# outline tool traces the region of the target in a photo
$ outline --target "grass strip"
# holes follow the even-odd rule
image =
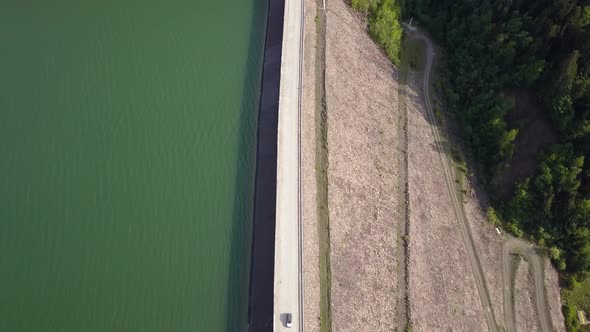
[[[318,0],[316,23],[316,108],[315,115],[316,119],[316,172],[317,194],[318,231],[319,247],[319,268],[320,290],[320,331],[325,332],[331,331],[330,297],[331,287],[330,258],[330,240],[329,217],[328,194],[328,129],[326,96],[325,79],[326,57],[326,17],[325,12],[322,8],[322,0]]]

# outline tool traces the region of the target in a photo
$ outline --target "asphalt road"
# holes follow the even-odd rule
[[[303,331],[303,292],[302,269],[302,236],[301,213],[301,188],[300,184],[301,172],[300,134],[301,126],[301,83],[303,52],[303,0],[286,0],[284,17],[279,102],[277,165],[277,187],[275,249],[274,296],[274,331]],[[292,314],[292,327],[287,329],[286,320],[288,314]]]
[[[462,188],[459,188],[455,181],[457,177],[457,173],[445,151],[443,144],[446,140],[442,136],[435,124],[437,122],[432,108],[432,104],[429,92],[431,81],[431,70],[435,55],[431,40],[425,35],[417,30],[406,30],[410,37],[424,40],[426,47],[426,64],[423,81],[423,90],[426,108],[437,147],[437,150],[444,170],[445,180],[454,209],[455,215],[458,220],[464,242],[484,312],[489,331],[496,332],[498,329],[489,293],[478,256],[473,241],[468,221],[463,208],[463,203],[459,193]]]
[[[531,267],[534,283],[535,303],[535,307],[541,328],[541,331],[548,332],[552,331],[552,325],[551,318],[547,302],[544,280],[544,258],[540,248],[534,246],[522,240],[511,238],[504,243],[503,248],[502,262],[503,266],[504,310],[505,319],[507,326],[507,331],[512,332],[516,332],[516,326],[514,302],[514,286],[513,281],[514,277],[515,267],[511,260],[512,255],[519,254],[525,255]]]

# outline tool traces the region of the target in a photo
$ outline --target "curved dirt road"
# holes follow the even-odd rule
[[[444,139],[438,129],[434,124],[437,122],[433,111],[429,92],[431,71],[434,57],[434,53],[432,43],[428,37],[418,31],[406,30],[411,38],[422,39],[426,45],[426,67],[424,72],[423,89],[425,103],[429,119],[432,124],[431,128],[436,141],[437,149],[445,175],[445,180],[451,199],[456,218],[458,219],[464,243],[472,270],[486,319],[488,329],[493,332],[498,331],[497,325],[489,293],[481,265],[474,244],[467,218],[463,207],[463,203],[459,195],[460,189],[455,182],[456,176],[456,169],[452,166],[451,162],[445,152],[445,148],[443,145]]]
[[[514,289],[513,280],[516,267],[512,262],[512,256],[516,254],[521,254],[525,256],[531,266],[534,282],[535,306],[541,329],[541,331],[548,332],[552,331],[552,324],[548,307],[544,282],[544,259],[540,248],[534,246],[522,240],[514,238],[510,238],[504,243],[502,256],[503,272],[504,302],[504,309],[505,319],[507,326],[507,331],[512,332],[516,332],[516,323],[514,303]]]

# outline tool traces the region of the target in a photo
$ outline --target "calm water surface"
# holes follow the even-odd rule
[[[55,331],[91,332],[96,331],[240,331],[246,322],[256,120],[266,8],[265,0],[169,1],[94,1],[0,0],[0,331],[50,332]]]

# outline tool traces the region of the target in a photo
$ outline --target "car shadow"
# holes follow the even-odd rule
[[[287,313],[283,313],[279,315],[279,317],[281,324],[283,327],[287,327],[287,322],[289,314]]]

